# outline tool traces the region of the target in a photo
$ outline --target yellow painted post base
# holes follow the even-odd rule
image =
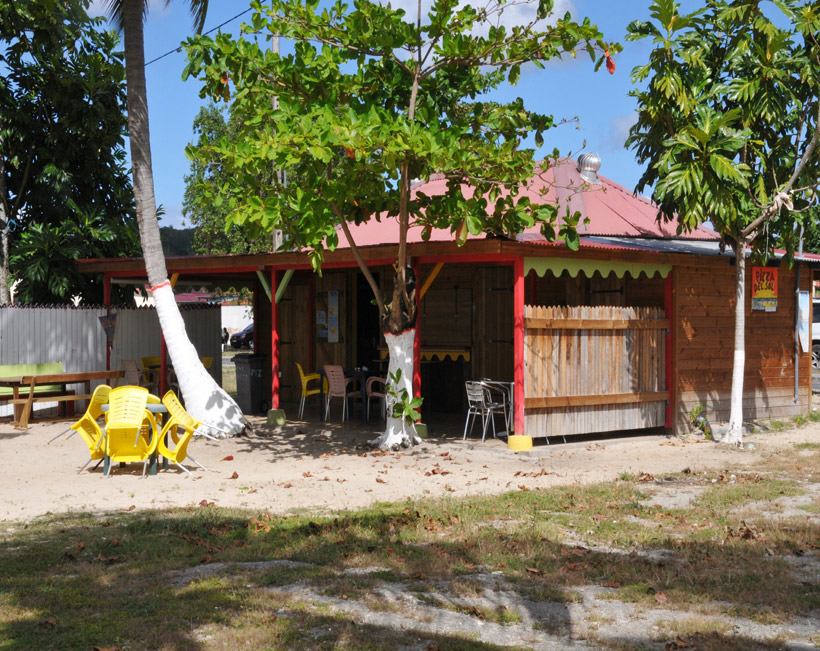
[[[285,411],[281,409],[270,409],[267,413],[267,425],[277,426],[281,426],[285,425],[287,421]]]
[[[508,437],[508,449],[515,451],[525,451],[533,449],[533,442],[532,437],[524,435],[512,435]]]

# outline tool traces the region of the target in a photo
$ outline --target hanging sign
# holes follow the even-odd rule
[[[117,316],[116,312],[112,314],[98,317],[102,327],[106,335],[107,341],[110,345],[113,343],[115,331]]]
[[[339,298],[338,291],[328,291],[328,298],[327,323],[327,339],[329,343],[339,343]]]
[[[752,310],[759,311],[773,312],[776,311],[778,294],[778,269],[769,267],[752,267]]]

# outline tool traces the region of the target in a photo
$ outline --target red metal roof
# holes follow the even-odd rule
[[[520,193],[535,203],[550,203],[559,205],[559,217],[568,207],[573,214],[576,210],[581,213],[578,231],[581,236],[599,236],[665,238],[681,238],[699,240],[713,240],[718,237],[711,229],[703,226],[689,233],[676,235],[676,222],[659,224],[657,220],[658,208],[646,198],[635,195],[621,185],[599,174],[601,185],[590,185],[582,180],[572,159],[563,158],[544,171],[538,170]],[[398,220],[394,217],[382,217],[378,222],[374,219],[360,225],[350,225],[352,237],[358,246],[398,243]],[[439,175],[427,181],[413,185],[412,194],[422,191],[429,196],[444,194],[447,181]],[[548,243],[537,226],[517,235],[517,241]],[[429,241],[454,241],[454,234],[446,230],[434,229]],[[408,232],[408,243],[421,242],[421,228],[411,226]],[[339,248],[349,246],[344,233],[339,230]],[[473,190],[465,185],[463,195],[470,197]],[[484,234],[469,239],[484,239]],[[590,223],[583,224],[587,217]]]

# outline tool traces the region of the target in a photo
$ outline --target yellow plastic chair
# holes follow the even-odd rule
[[[192,476],[190,471],[181,464],[187,457],[199,467],[207,471],[203,465],[187,453],[188,444],[195,433],[214,439],[210,435],[198,430],[203,427],[210,427],[195,419],[186,411],[173,391],[168,391],[163,397],[162,401],[168,411],[169,418],[162,430],[158,443],[158,453]],[[169,446],[169,440],[173,440],[174,444],[173,450]]]
[[[160,385],[161,356],[147,356],[139,358],[142,366],[142,372],[143,382],[140,383],[141,385],[158,392]]]
[[[93,393],[86,411],[82,417],[70,427],[71,433],[69,437],[78,432],[89,449],[90,458],[76,473],[80,474],[92,460],[103,460],[106,451],[100,446],[100,441],[103,436],[103,432],[97,421],[103,413],[100,407],[109,402],[109,395],[112,389],[107,385],[99,385]]]
[[[124,386],[111,390],[109,397],[109,408],[105,436],[105,453],[108,458],[108,471],[105,476],[110,476],[110,463],[122,463],[143,461],[143,479],[145,475],[149,459],[156,453],[159,436],[154,415],[146,409],[150,394],[144,387]]]
[[[305,374],[300,364],[296,363],[300,378],[301,388],[301,400],[299,410],[299,420],[301,420],[303,416],[305,402],[307,397],[319,394],[320,392],[320,388],[309,388],[308,386],[312,381],[321,379],[321,375],[318,373]],[[327,394],[328,387],[327,380],[325,377],[324,382],[324,390]]]

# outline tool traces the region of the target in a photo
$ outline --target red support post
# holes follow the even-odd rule
[[[524,419],[525,415],[524,404],[524,377],[525,373],[524,364],[524,346],[525,324],[524,318],[525,298],[525,288],[524,261],[523,257],[516,257],[513,263],[514,273],[514,401],[514,433],[518,435],[525,435]]]
[[[277,284],[277,273],[275,269],[271,269],[270,275],[271,305],[271,333],[272,337],[271,342],[272,380],[271,409],[278,409],[280,404],[279,385],[279,345],[278,318],[276,298]]]
[[[111,278],[109,274],[105,274],[104,279],[104,305],[106,309],[106,316],[110,317],[111,311]],[[106,332],[106,370],[110,370],[111,356],[111,342]]]
[[[673,317],[673,307],[674,303],[673,296],[673,278],[674,270],[671,270],[665,279],[664,288],[664,299],[665,315],[670,325],[665,338],[665,347],[666,361],[665,365],[666,385],[669,396],[667,403],[665,417],[665,427],[669,428],[673,427],[673,422],[672,407],[674,391],[673,364],[673,334],[675,321]]]
[[[420,308],[421,302],[419,294],[420,283],[420,264],[415,258],[412,262],[412,267],[416,280],[416,290],[415,294],[416,314],[415,333],[413,347],[413,394],[414,398],[421,397],[421,377],[420,373],[421,367],[421,310]]]

